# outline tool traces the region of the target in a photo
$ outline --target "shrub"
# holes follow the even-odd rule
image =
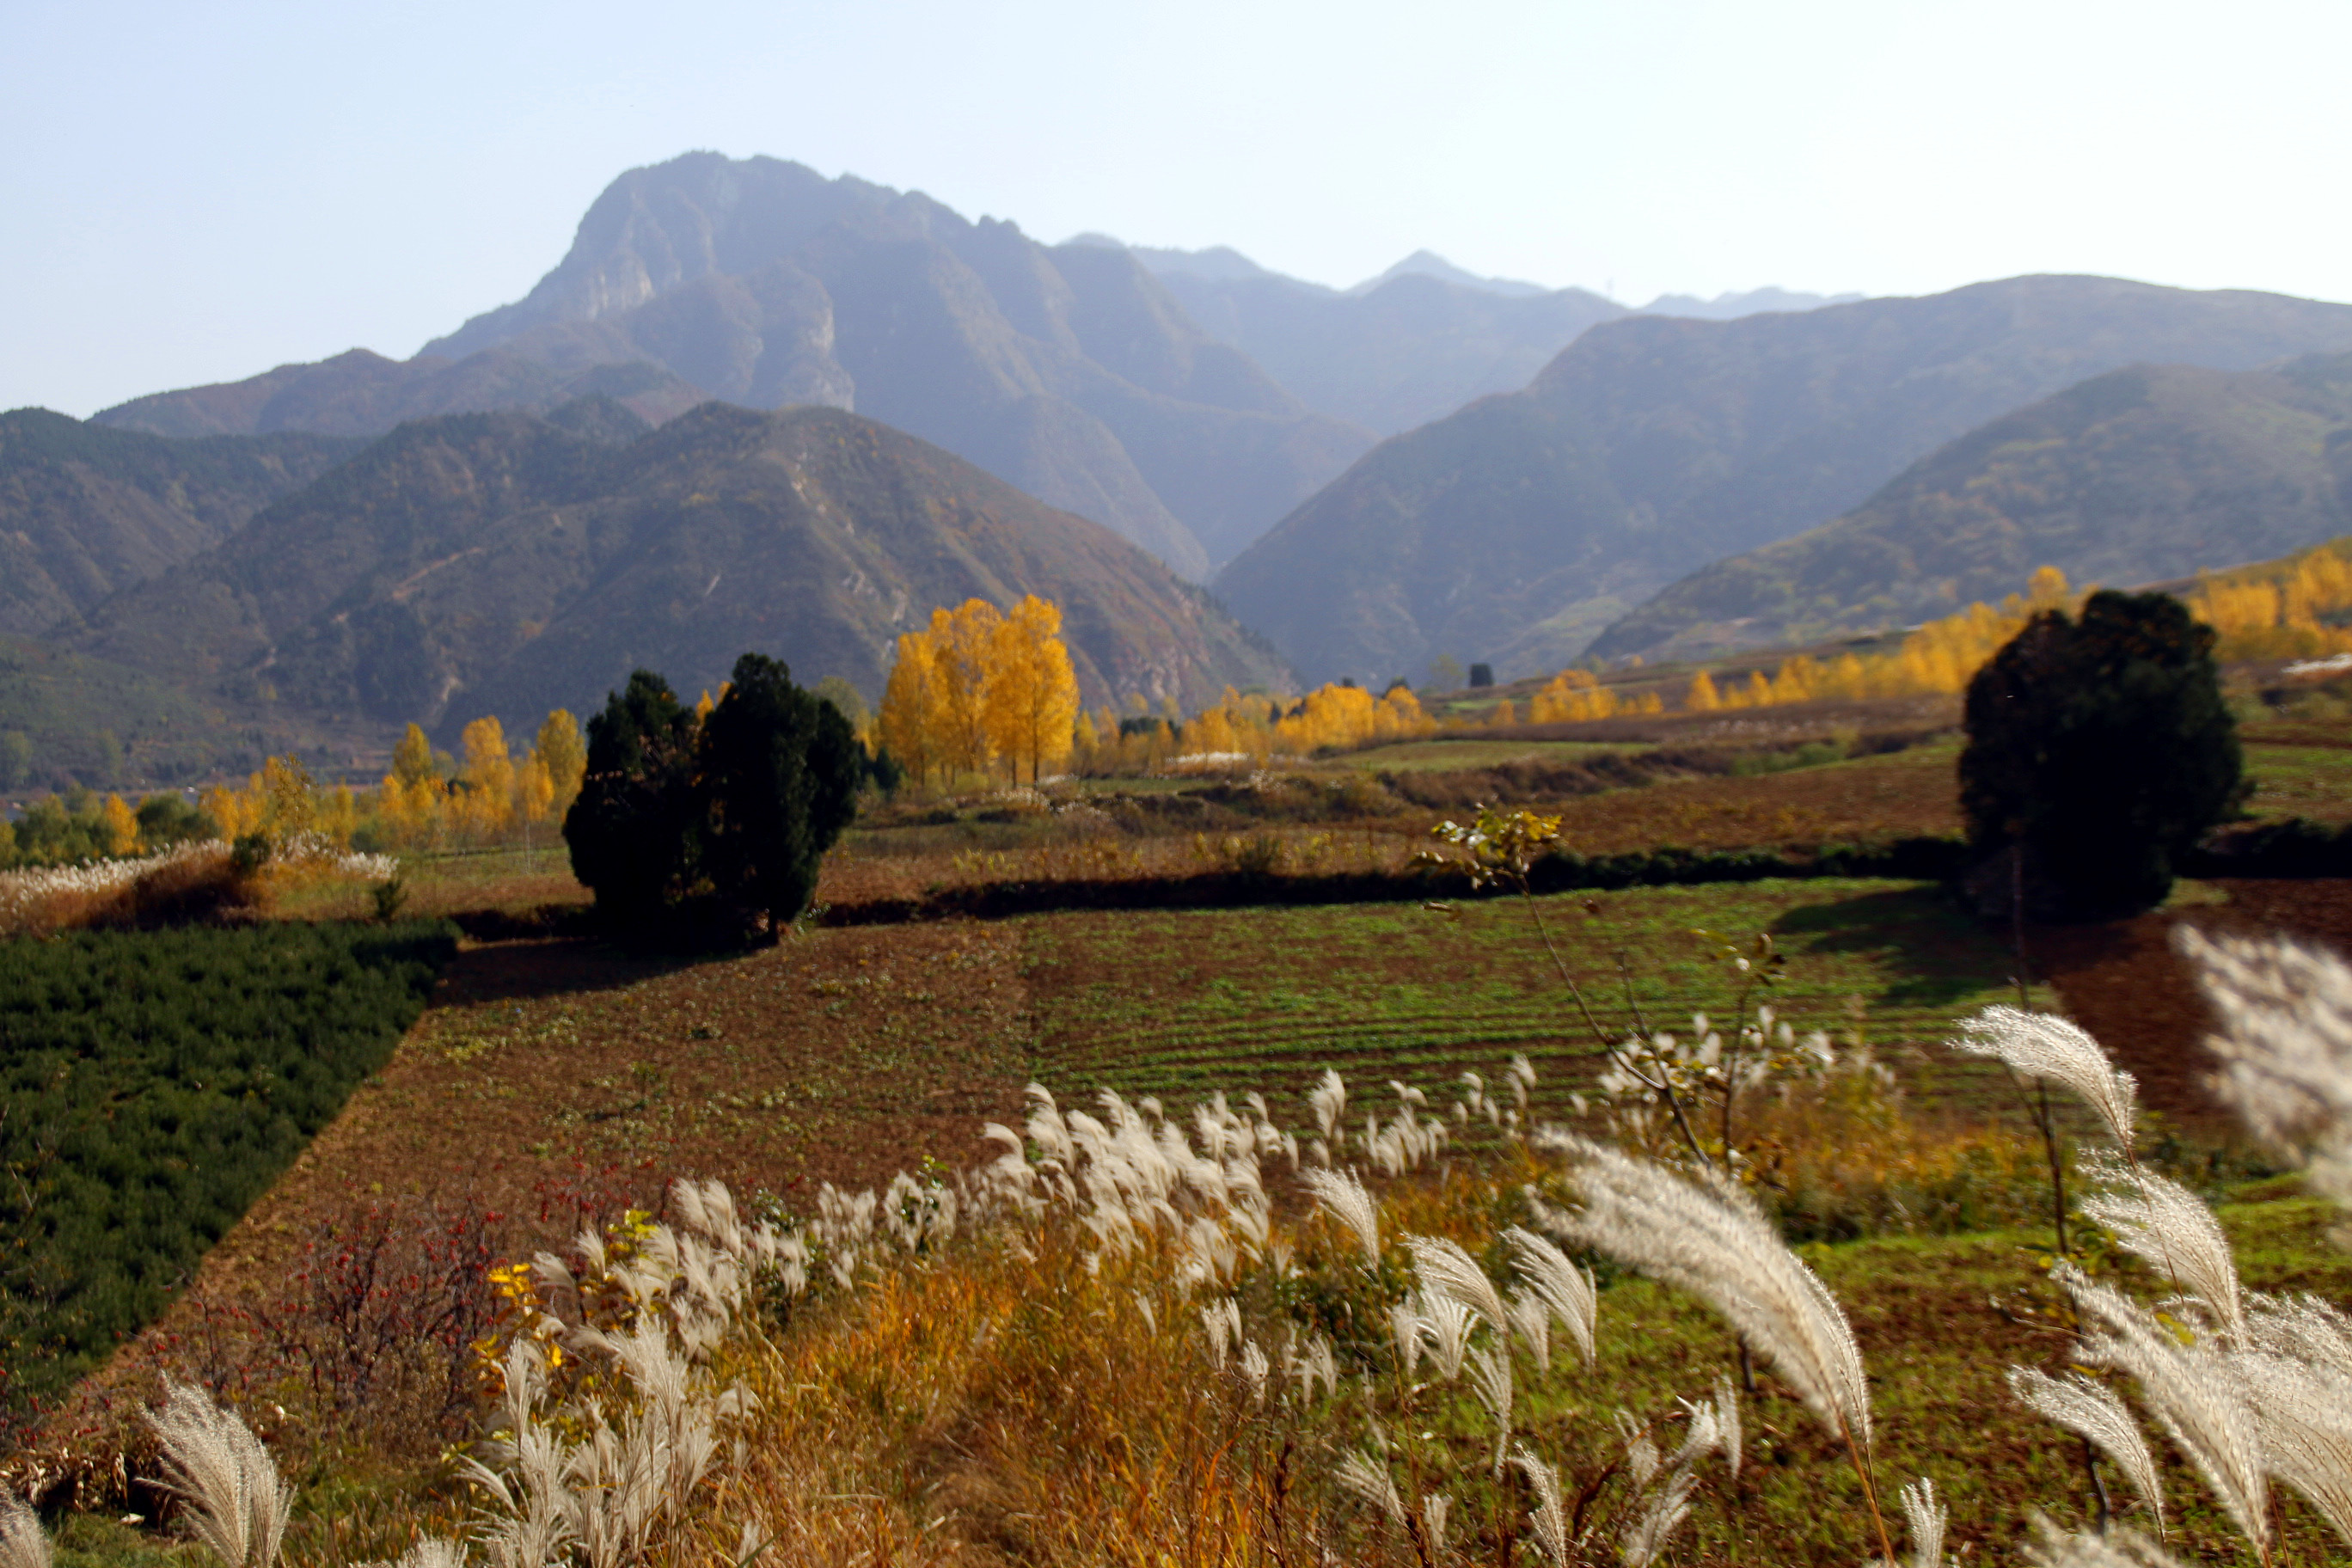
[[[806,908],[814,889],[818,861],[853,816],[858,786],[870,771],[868,760],[838,709],[795,686],[782,662],[749,652],[737,661],[730,686],[707,720],[698,723],[658,675],[640,669],[590,723],[585,780],[563,826],[576,877],[594,892],[599,913],[617,927],[674,942],[736,940],[755,930],[771,939]]]
[[[2104,919],[2152,907],[2167,895],[2180,859],[2242,796],[2242,756],[2212,653],[2215,634],[2168,595],[2093,594],[2077,621],[2056,610],[2037,615],[1970,681],[1966,702],[1968,744],[1960,763],[1961,805],[1978,851],[2021,853],[2037,913],[2066,919]]]

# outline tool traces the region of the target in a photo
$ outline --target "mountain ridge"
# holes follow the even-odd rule
[[[1230,563],[1215,580],[1221,598],[1277,644],[1307,678],[1383,679],[1419,668],[1440,652],[1528,672],[1569,663],[1612,621],[1706,563],[1792,536],[1856,506],[1911,462],[1978,425],[2089,377],[2141,359],[2239,370],[2308,353],[2352,348],[2352,307],[2239,290],[2199,293],[2108,279],[2028,276],[1912,300],[1880,300],[1721,322],[1659,316],[1625,316],[1588,329],[1520,392],[1486,397],[1438,422],[1385,441]]]

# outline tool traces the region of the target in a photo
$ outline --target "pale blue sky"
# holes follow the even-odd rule
[[[1783,0],[1779,4],[1198,0],[1181,6],[1075,0],[716,4],[330,4],[0,1],[0,408],[37,403],[79,415],[147,391],[240,376],[361,344],[403,357],[474,312],[519,296],[562,255],[581,212],[615,173],[695,148],[775,155],[929,194],[967,215],[1007,216],[1047,241],[1094,229],[1159,246],[1232,245],[1282,271],[1347,284],[1424,246],[1477,271],[1609,289],[1624,300],[1759,286],[1910,294],[2028,271],[2081,271],[2352,300],[2352,205],[2344,200],[2352,133],[2352,5]]]

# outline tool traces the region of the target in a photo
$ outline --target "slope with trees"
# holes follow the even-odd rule
[[[595,442],[520,414],[459,416],[406,425],[316,484],[268,509],[223,546],[94,610],[75,647],[255,715],[360,715],[379,726],[417,721],[450,741],[459,721],[491,712],[514,728],[555,708],[583,709],[637,667],[661,666],[688,689],[718,687],[742,647],[770,647],[801,669],[844,677],[862,692],[879,693],[895,640],[932,605],[979,597],[1009,608],[1032,593],[1061,605],[1075,678],[1092,701],[1141,695],[1202,702],[1225,687],[1280,682],[1288,671],[1203,595],[1104,528],[1036,501],[940,449],[855,415],[814,407],[765,415],[710,404],[625,447]]]
[[[1876,300],[1721,322],[1641,316],[1588,330],[1523,393],[1484,399],[1447,419],[1384,443],[1236,559],[1216,579],[1220,595],[1315,678],[1345,674],[1374,679],[1417,669],[1441,652],[1516,671],[1555,668],[1580,653],[1603,628],[1677,577],[1714,560],[1787,538],[1855,506],[1915,460],[1977,426],[2080,381],[2136,362],[2168,362],[2236,370],[2352,344],[2352,307],[2247,292],[2199,293],[2096,278],[2034,277],[1982,284],[1925,299]]]
[[[2231,373],[2181,366],[2132,367],[2093,379],[1983,426],[1923,458],[1853,511],[1795,538],[1717,562],[1683,579],[1609,628],[1593,645],[1596,654],[1700,658],[1737,647],[1796,643],[1916,622],[2002,591],[2038,563],[2055,564],[2074,579],[2130,585],[2285,553],[2352,530],[2352,356],[2315,356],[2271,370]]]
[[[0,633],[31,637],[89,608],[110,594],[147,580],[236,531],[255,510],[311,480],[358,448],[359,442],[300,434],[180,441],[89,425],[43,409],[28,408],[0,415]]]

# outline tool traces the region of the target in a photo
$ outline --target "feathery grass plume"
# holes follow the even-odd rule
[[[1944,1568],[1943,1543],[1948,1514],[1937,1499],[1932,1479],[1923,1477],[1899,1489],[1898,1498],[1906,1520],[1912,1550],[1911,1568]]]
[[[2185,924],[2175,928],[2175,945],[2198,969],[2200,986],[2221,1020],[2221,1031],[2206,1041],[2224,1065],[2211,1082],[2218,1094],[2235,1108],[2255,1134],[2309,1158],[2313,1185],[2340,1202],[2352,1201],[2352,966],[2333,953],[2283,939],[2208,938]]]
[[[2109,1158],[2086,1163],[2085,1173],[2092,1181],[2124,1190],[2094,1191],[2082,1201],[2083,1213],[2113,1232],[2126,1249],[2166,1275],[2179,1289],[2196,1298],[2212,1313],[2233,1343],[2242,1340],[2245,1325],[2241,1284],[2228,1240],[2209,1207],[2189,1190],[2154,1173],[2134,1171]]]
[[[1557,1471],[1524,1445],[1512,1454],[1512,1463],[1524,1474],[1537,1500],[1530,1513],[1530,1523],[1538,1545],[1559,1568],[1570,1568],[1570,1546],[1568,1528]]]
[[[1589,1272],[1576,1266],[1554,1243],[1516,1225],[1502,1234],[1514,1251],[1516,1270],[1567,1330],[1589,1367],[1594,1361],[1598,1291]]]
[[[2132,1075],[2115,1068],[2094,1038],[2074,1024],[2053,1016],[1999,1005],[1988,1007],[1962,1025],[1963,1037],[1951,1042],[1952,1048],[1965,1054],[1997,1058],[2025,1078],[2050,1080],[2072,1091],[2101,1118],[2120,1150],[2132,1148],[2137,1084]]]
[[[2309,1294],[2283,1300],[2256,1293],[2251,1297],[2246,1332],[2250,1348],[2352,1376],[2352,1316]]]
[[[1664,1475],[1619,1539],[1620,1556],[1626,1568],[1648,1568],[1663,1552],[1673,1533],[1689,1515],[1689,1498],[1696,1485],[1697,1462],[1719,1445],[1712,1411],[1705,1407],[1685,1407],[1691,1410],[1691,1428],[1683,1445],[1663,1468]],[[1661,1468],[1654,1448],[1645,1436],[1635,1440],[1646,1453],[1646,1463],[1637,1463],[1642,1486]],[[1635,1458],[1633,1445],[1629,1444],[1629,1458]]]
[[[1496,1348],[1474,1350],[1468,1357],[1473,1392],[1495,1425],[1497,1436],[1494,1471],[1499,1477],[1504,1464],[1510,1432],[1514,1389],[1507,1341]]]
[[[2036,1538],[2025,1547],[2026,1559],[2037,1568],[2180,1568],[2176,1562],[2146,1538],[2127,1530],[2116,1530],[2104,1536],[2090,1531],[2070,1532],[2060,1531],[2037,1511],[2032,1520]]]
[[[161,1443],[165,1472],[162,1486],[190,1503],[192,1522],[198,1539],[230,1568],[268,1568],[276,1561],[293,1498],[267,1449],[242,1419],[192,1385],[166,1383],[167,1402],[163,1411],[147,1413],[146,1419]]]
[[[1718,1376],[1714,1394],[1714,1413],[1717,1427],[1718,1440],[1730,1475],[1736,1478],[1741,1469],[1743,1451],[1743,1431],[1738,1388],[1728,1376]]]
[[[1508,1326],[1509,1316],[1492,1280],[1459,1244],[1449,1239],[1410,1236],[1402,1238],[1413,1259],[1415,1272],[1425,1296],[1444,1296],[1475,1310],[1486,1322],[1499,1329]]]
[[[1441,1375],[1449,1382],[1460,1377],[1473,1335],[1481,1319],[1474,1310],[1450,1297],[1433,1296],[1424,1291],[1417,1293],[1413,1300],[1421,1337]]]
[[[11,1491],[0,1489],[0,1568],[51,1568],[52,1557],[50,1545],[34,1512]]]
[[[1406,1300],[1391,1306],[1389,1313],[1401,1378],[1409,1383],[1414,1376],[1424,1342],[1424,1334],[1416,1298],[1409,1296]]]
[[[1551,1310],[1538,1295],[1523,1286],[1514,1290],[1507,1303],[1507,1329],[1525,1341],[1539,1371],[1548,1372],[1550,1367],[1550,1339]]]
[[[1527,1111],[1530,1092],[1537,1081],[1537,1073],[1528,1058],[1522,1053],[1514,1052],[1511,1058],[1507,1074],[1513,1086],[1517,1110],[1523,1114]]]
[[[2352,1379],[2338,1372],[2266,1354],[2244,1353],[2229,1357],[2252,1413],[2269,1472],[2302,1494],[2352,1543]]]
[[[2162,1492],[2156,1464],[2141,1432],[2120,1398],[2104,1385],[2074,1372],[2057,1379],[2033,1369],[2011,1366],[2007,1376],[2017,1398],[2052,1423],[2092,1443],[2120,1469],[2155,1517],[2160,1536],[2164,1526]]]
[[[2114,1289],[2095,1283],[2070,1266],[2061,1265],[2053,1275],[2072,1296],[2089,1332],[2080,1350],[2084,1360],[2127,1373],[2138,1382],[2144,1397],[2175,1443],[2189,1459],[2241,1530],[2266,1557],[2270,1542],[2267,1489],[2259,1435],[2238,1378],[2218,1352],[2182,1346],[2170,1331]]]
[[[385,1568],[466,1568],[466,1553],[461,1543],[440,1538],[428,1537],[418,1541]]]
[[[1428,1549],[1433,1555],[1441,1556],[1445,1551],[1447,1529],[1452,1504],[1451,1497],[1440,1492],[1425,1495],[1422,1501],[1422,1519]]]
[[[1304,1172],[1301,1180],[1319,1206],[1335,1216],[1358,1237],[1370,1264],[1377,1268],[1381,1256],[1379,1205],[1353,1173],[1318,1169]]]
[[[1244,1341],[1238,1361],[1239,1369],[1251,1392],[1254,1403],[1264,1405],[1272,1364],[1263,1350],[1255,1341]]]
[[[1342,1487],[1394,1523],[1402,1524],[1407,1517],[1406,1508],[1385,1460],[1378,1460],[1352,1451],[1342,1457],[1333,1474]]]
[[[1817,1276],[1782,1243],[1773,1226],[1742,1192],[1717,1181],[1698,1183],[1570,1134],[1549,1131],[1538,1135],[1545,1147],[1564,1151],[1574,1162],[1569,1179],[1586,1200],[1584,1210],[1554,1215],[1571,1239],[1706,1299],[1785,1378],[1819,1418],[1864,1450],[1870,1447],[1873,1430],[1867,1383],[1860,1352],[1842,1309]]]
[[[1327,1068],[1308,1099],[1321,1137],[1328,1146],[1336,1149],[1344,1146],[1346,1136],[1344,1122],[1347,1094],[1344,1081],[1336,1070]]]
[[[1226,1364],[1230,1347],[1242,1340],[1242,1327],[1238,1301],[1229,1298],[1206,1304],[1200,1310],[1209,1343],[1213,1364],[1221,1369]]]

